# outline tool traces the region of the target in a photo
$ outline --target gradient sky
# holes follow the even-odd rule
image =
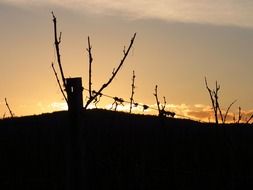
[[[113,96],[117,96],[129,101],[131,90],[131,81],[132,69],[136,74],[136,87],[135,98],[136,102],[154,105],[156,100],[153,95],[155,86],[157,84],[160,97],[166,96],[168,105],[167,109],[192,118],[204,120],[210,117],[211,112],[209,95],[205,87],[204,79],[206,75],[210,88],[214,88],[216,79],[221,84],[220,97],[221,108],[225,109],[233,100],[238,99],[231,112],[231,116],[237,112],[239,105],[248,115],[253,113],[253,79],[252,75],[253,69],[253,2],[249,0],[219,0],[215,1],[203,0],[131,0],[127,1],[119,0],[25,0],[0,0],[0,62],[1,66],[0,73],[1,80],[0,87],[0,118],[4,115],[8,116],[8,111],[3,101],[6,96],[14,114],[18,116],[51,112],[65,108],[64,102],[51,67],[51,62],[56,61],[53,40],[53,27],[51,11],[53,10],[58,20],[58,28],[62,33],[61,51],[63,66],[66,77],[82,76],[83,80],[83,86],[88,87],[88,59],[86,50],[87,44],[87,36],[90,35],[93,48],[93,87],[97,90],[111,75],[112,69],[117,66],[122,56],[122,51],[125,45],[128,45],[133,33],[138,32],[134,46],[121,70],[114,81],[103,93]],[[101,107],[108,107],[113,101],[104,97],[99,105]],[[84,92],[84,100],[88,93]]]

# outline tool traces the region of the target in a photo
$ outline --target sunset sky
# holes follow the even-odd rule
[[[102,84],[108,80],[111,75],[113,68],[117,66],[122,57],[124,46],[128,45],[133,34],[137,32],[136,41],[125,63],[116,78],[103,93],[113,96],[117,96],[129,101],[131,90],[131,83],[132,71],[135,70],[136,76],[136,89],[134,98],[136,102],[147,104],[155,107],[154,89],[157,84],[160,100],[165,95],[168,105],[167,110],[196,119],[207,120],[211,113],[209,95],[205,87],[204,77],[207,77],[210,88],[215,88],[215,79],[221,84],[219,101],[224,111],[230,103],[236,99],[236,103],[231,110],[231,116],[239,111],[237,107],[241,106],[245,117],[253,113],[253,1],[247,0],[219,0],[215,1],[205,0],[123,0],[0,0],[0,79],[0,119],[3,115],[10,116],[3,100],[6,97],[13,112],[18,116],[37,114],[61,110],[66,107],[51,67],[51,62],[56,62],[53,34],[52,10],[58,19],[58,28],[62,33],[61,53],[63,66],[66,77],[82,77],[84,87],[88,88],[88,74],[87,37],[90,36],[93,49],[93,89],[98,90]],[[103,96],[98,106],[106,109],[114,101]],[[84,90],[84,101],[88,94]]]

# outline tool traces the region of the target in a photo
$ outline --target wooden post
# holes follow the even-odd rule
[[[83,89],[82,84],[82,80],[79,76],[78,78],[67,78],[66,81],[66,88],[68,100],[68,110],[71,112],[78,112],[82,111],[83,107],[83,98],[82,93]]]
[[[66,81],[66,88],[68,101],[69,123],[67,131],[69,138],[68,146],[69,148],[68,152],[69,154],[68,159],[69,157],[69,175],[69,189],[74,190],[80,190],[82,187],[82,159],[80,131],[82,121],[83,99],[82,93],[83,89],[82,84],[82,79],[80,78],[67,78]]]

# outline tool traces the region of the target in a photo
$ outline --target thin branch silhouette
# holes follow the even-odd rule
[[[239,124],[242,118],[242,115],[241,110],[242,112],[240,105],[239,107],[238,110],[239,108],[238,113],[238,118],[237,123]]]
[[[153,95],[155,96],[158,112],[160,117],[161,116],[165,116],[164,112],[165,113],[166,102],[166,98],[164,97],[163,96],[164,104],[162,105],[160,104],[158,96],[158,85],[156,85],[155,88],[155,93]]]
[[[217,124],[219,123],[218,118],[218,110],[220,113],[220,115],[223,122],[223,118],[222,115],[218,101],[218,92],[220,89],[220,85],[217,84],[217,80],[216,83],[216,85],[215,90],[211,90],[208,85],[206,77],[205,76],[205,81],[206,89],[208,90],[212,105],[214,113],[215,121],[216,125]]]
[[[135,86],[135,80],[136,76],[135,75],[135,71],[133,71],[132,81],[131,90],[130,105],[130,114],[132,112],[132,108],[134,101],[133,97],[134,95],[134,91],[136,87]]]
[[[229,111],[232,106],[237,100],[234,100],[228,107],[225,114],[223,118],[223,125],[226,121],[226,119]]]
[[[53,61],[51,65],[56,78],[58,85],[63,96],[66,102],[68,102],[67,98],[64,92],[64,90],[63,90],[61,85],[56,71],[54,67],[54,64]]]
[[[86,49],[89,55],[89,98],[93,97],[92,96],[92,68],[91,68],[93,60],[91,49],[92,49],[90,42],[90,38],[88,35],[88,48]]]
[[[167,102],[166,103],[166,98],[164,95],[163,99],[164,103],[161,105],[159,101],[158,94],[158,87],[156,84],[155,89],[155,93],[153,94],[155,97],[158,111],[159,115],[157,116],[161,117],[165,117],[168,116],[173,117],[177,114],[174,112],[167,111],[165,110]]]
[[[169,117],[170,116],[174,118],[174,116],[177,114],[174,112],[167,111],[165,110],[167,102],[166,101],[166,97],[164,96],[163,98],[164,102],[162,106],[161,112],[161,116],[165,116],[164,117],[168,116]]]
[[[8,110],[12,119],[14,116],[14,114],[11,110],[9,105],[7,101],[7,98],[5,98],[5,103]]]
[[[220,84],[219,86],[216,80],[215,86],[215,90],[213,94],[214,94],[215,100],[216,108],[219,112],[220,117],[222,122],[223,122],[224,118],[223,120],[223,115],[220,107],[218,99],[219,97],[218,98],[218,93],[220,89]]]
[[[164,103],[162,106],[162,109],[160,110],[165,111],[166,106],[167,102],[166,101],[166,97],[165,96],[163,97]]]
[[[136,36],[136,34],[135,32],[128,47],[126,51],[124,47],[123,53],[123,57],[121,61],[120,62],[120,63],[116,69],[113,69],[112,75],[107,82],[103,84],[101,88],[98,90],[97,94],[91,96],[88,100],[84,108],[84,109],[88,109],[87,108],[92,101],[100,94],[101,94],[104,89],[111,83],[119,71],[123,64],[133,44]]]
[[[155,89],[155,93],[153,94],[155,97],[158,111],[158,115],[160,116],[161,115],[161,111],[160,104],[158,97],[158,90],[157,92],[158,87],[156,84]]]
[[[253,113],[250,118],[246,121],[246,124],[250,124],[249,123],[253,118]]]
[[[54,29],[54,33],[55,47],[57,56],[57,60],[60,70],[61,75],[64,88],[66,89],[66,81],[65,79],[63,70],[61,62],[60,50],[59,45],[61,42],[61,38],[62,34],[61,31],[58,39],[57,30],[57,20],[53,12],[52,13],[53,19]]]

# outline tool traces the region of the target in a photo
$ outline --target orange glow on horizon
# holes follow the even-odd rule
[[[223,110],[230,104],[231,100],[238,99],[238,103],[234,106],[229,115],[229,120],[233,120],[233,115],[238,113],[238,106],[243,107],[245,118],[250,117],[253,107],[252,103],[253,91],[250,87],[253,82],[252,72],[253,68],[253,55],[251,51],[253,47],[253,31],[245,25],[251,25],[249,19],[238,13],[242,9],[233,9],[233,13],[238,20],[244,19],[240,23],[225,16],[221,19],[208,21],[210,15],[200,11],[205,17],[197,19],[195,14],[188,17],[194,21],[181,22],[184,18],[181,12],[176,12],[178,21],[166,19],[171,15],[160,15],[161,12],[149,12],[156,15],[136,15],[136,9],[129,4],[127,12],[109,12],[105,14],[108,10],[115,9],[123,11],[119,5],[112,7],[99,7],[101,12],[94,13],[90,11],[81,14],[75,7],[66,10],[57,3],[54,6],[58,22],[58,30],[62,32],[62,40],[60,46],[60,51],[65,77],[82,77],[83,87],[88,88],[88,73],[87,36],[90,36],[94,61],[92,67],[92,89],[97,90],[110,78],[114,68],[116,68],[122,58],[124,47],[128,45],[133,33],[138,32],[133,48],[115,79],[103,93],[112,96],[116,96],[128,101],[131,94],[131,80],[133,69],[136,75],[136,88],[134,98],[135,102],[141,102],[156,108],[155,101],[153,94],[155,85],[159,85],[159,98],[166,97],[169,111],[173,111],[180,115],[203,121],[213,120],[213,116],[209,98],[204,83],[204,77],[207,75],[211,88],[217,79],[221,86],[220,102]],[[1,3],[2,15],[0,19],[2,24],[1,33],[2,38],[0,48],[1,75],[0,92],[0,118],[4,115],[8,116],[8,111],[3,101],[5,97],[8,98],[11,109],[18,116],[38,114],[67,109],[50,65],[57,62],[54,45],[52,16],[47,6],[49,2],[35,5],[31,1],[28,8],[21,8],[29,1],[23,0],[19,2],[14,0],[12,5],[7,2]],[[113,100],[103,97],[97,107],[110,109]],[[119,110],[128,112],[129,105],[125,104]],[[146,110],[145,114],[157,114],[156,110]],[[160,6],[154,2],[146,5],[153,10],[152,3],[155,7]],[[136,108],[133,113],[143,113],[142,108]],[[83,96],[86,103],[88,94],[84,90]],[[243,3],[238,3],[234,8],[242,7]],[[219,13],[223,13],[220,6]],[[244,25],[239,27],[236,23]],[[194,8],[194,2],[191,7]],[[132,16],[130,20],[128,16]]]

